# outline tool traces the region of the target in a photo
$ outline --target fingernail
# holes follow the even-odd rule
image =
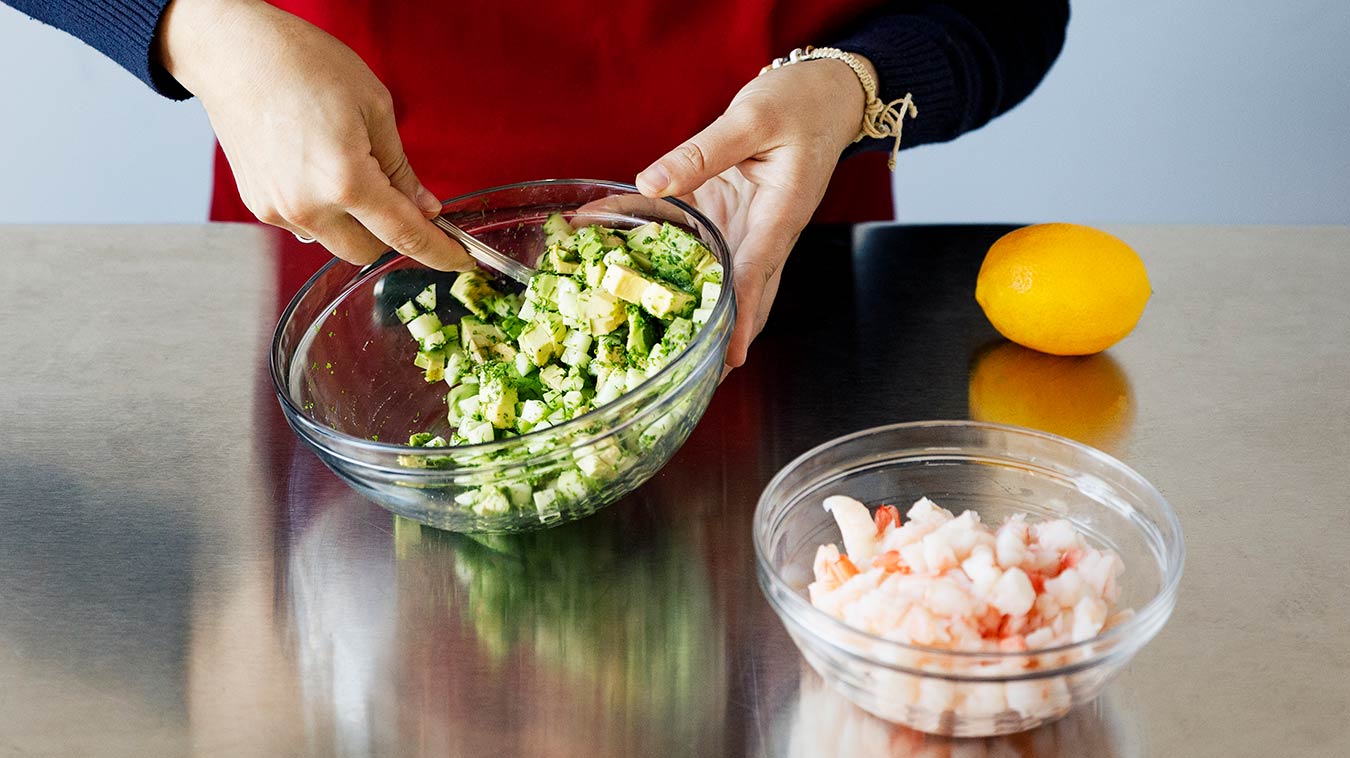
[[[420,209],[428,213],[439,213],[442,207],[438,198],[429,190],[424,186],[419,186],[416,202]]]
[[[670,183],[669,174],[661,164],[657,163],[652,165],[637,176],[636,183],[644,194],[658,194],[664,191]]]

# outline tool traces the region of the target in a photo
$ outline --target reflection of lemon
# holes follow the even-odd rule
[[[1055,355],[1085,355],[1103,351],[1129,334],[1137,322],[1152,291],[1142,261],[1128,245],[1110,234],[1080,225],[1058,223],[1028,226],[1003,236],[990,247],[977,278],[976,299],[995,328],[1007,338],[1031,348]]]
[[[1122,369],[1110,356],[1102,354],[1083,357],[1048,356],[1004,341],[977,354],[971,374],[969,388],[969,408],[972,419],[1035,428],[1061,435],[1100,448],[1109,448],[1120,442],[1128,432],[1133,418],[1133,406],[1129,382]]]

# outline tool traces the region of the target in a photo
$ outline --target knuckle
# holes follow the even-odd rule
[[[345,165],[335,171],[329,181],[329,196],[333,202],[344,208],[353,207],[361,201],[363,194],[363,183],[358,172],[349,165]]]
[[[707,164],[707,157],[702,147],[695,142],[691,141],[679,146],[674,152],[674,158],[694,173],[700,174],[705,171]]]
[[[384,241],[401,253],[413,257],[417,257],[428,251],[429,245],[426,237],[420,230],[407,223],[400,223],[392,229]]]

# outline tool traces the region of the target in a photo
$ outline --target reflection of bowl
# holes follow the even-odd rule
[[[362,494],[397,514],[440,528],[458,531],[503,532],[535,529],[573,520],[615,501],[652,476],[682,444],[706,408],[718,380],[736,311],[730,287],[690,347],[658,374],[614,402],[565,423],[508,440],[442,449],[411,448],[398,444],[413,433],[427,431],[448,435],[443,385],[428,386],[411,363],[417,347],[391,311],[430,281],[447,285],[454,277],[424,269],[412,260],[392,254],[363,270],[335,260],[309,280],[282,314],[272,345],[272,375],[284,414],[292,428],[336,474]],[[645,200],[628,185],[580,180],[554,180],[511,185],[469,194],[444,203],[445,216],[508,255],[532,265],[543,246],[542,221],[551,213],[629,229],[650,221],[667,221],[693,232],[730,271],[727,245],[709,220],[682,202]],[[456,498],[484,487],[496,488],[513,506],[502,513],[477,513]],[[545,510],[536,510],[531,493],[562,475],[569,476],[567,491]],[[578,458],[601,454],[613,464],[603,477],[584,477],[577,467]],[[440,298],[445,322],[460,317],[451,298]]]
[[[969,409],[971,419],[1040,429],[1111,451],[1126,438],[1133,420],[1134,410],[1129,380],[1121,366],[1106,352],[1085,356],[1053,356],[1010,342],[1001,342],[978,351],[973,360],[969,383]]]
[[[815,671],[803,666],[796,707],[785,714],[790,720],[784,729],[772,731],[787,742],[768,753],[793,758],[817,758],[821,756],[867,756],[871,758],[991,758],[997,756],[1032,758],[1038,756],[1089,756],[1093,758],[1111,758],[1125,753],[1119,713],[1111,705],[1109,695],[1099,698],[1090,706],[1075,709],[1064,718],[1021,734],[992,736],[981,739],[959,738],[927,734],[882,720],[862,710],[825,684]]]
[[[1070,440],[1027,429],[974,422],[922,422],[875,428],[833,440],[800,456],[777,475],[760,498],[753,522],[758,574],[764,592],[808,662],[834,687],[868,712],[925,732],[961,736],[984,736],[1021,731],[1061,716],[1075,705],[1093,699],[1116,671],[1161,629],[1172,610],[1185,556],[1180,527],[1170,506],[1154,487],[1115,458]],[[820,506],[825,496],[845,494],[868,503],[908,503],[926,495],[952,512],[974,509],[986,523],[998,523],[1019,512],[1032,519],[1067,518],[1093,542],[1116,551],[1124,561],[1120,607],[1135,609],[1135,615],[1092,639],[1077,644],[1020,653],[957,652],[908,645],[862,632],[811,606],[805,594],[817,545],[840,541],[833,517]]]

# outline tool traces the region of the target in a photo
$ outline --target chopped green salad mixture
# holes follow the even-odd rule
[[[426,432],[410,436],[410,447],[437,448],[493,442],[549,428],[618,399],[669,364],[687,347],[707,321],[721,292],[723,271],[715,256],[688,231],[656,221],[626,232],[594,225],[576,230],[558,213],[544,223],[547,248],[524,294],[504,292],[479,270],[460,273],[448,293],[471,312],[456,324],[443,324],[436,313],[438,293],[433,284],[395,311],[420,346],[414,362],[429,382],[446,381],[448,420],[454,431],[447,437]],[[578,453],[575,468],[540,481],[487,484],[455,498],[481,515],[504,513],[514,508],[537,508],[544,521],[556,515],[559,501],[583,499],[595,482],[613,474],[624,452],[611,439]],[[438,466],[437,457],[405,456],[405,466]]]

